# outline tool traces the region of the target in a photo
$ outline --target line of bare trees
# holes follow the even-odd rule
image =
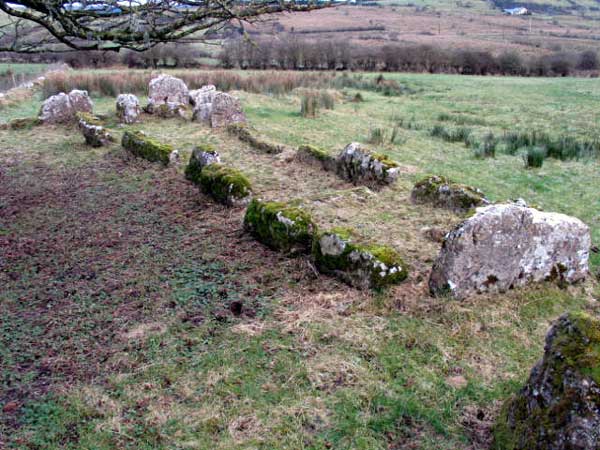
[[[226,44],[219,56],[223,68],[258,69],[319,70],[405,71],[410,72],[451,73],[474,75],[494,74],[528,76],[566,76],[578,71],[596,71],[600,66],[597,53],[593,51],[586,51],[579,53],[560,52],[533,57],[522,55],[514,51],[510,51],[495,55],[488,51],[473,49],[450,50],[428,45],[408,45],[394,44],[377,47],[351,44],[346,41],[320,40],[305,40],[294,38],[279,40],[235,40]]]

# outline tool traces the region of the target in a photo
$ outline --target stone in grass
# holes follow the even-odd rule
[[[385,246],[360,244],[353,230],[337,228],[320,234],[313,241],[312,253],[318,270],[323,273],[335,276],[347,284],[360,289],[380,289],[386,286],[399,283],[408,277],[408,268],[397,252],[392,248]]]
[[[325,150],[316,146],[312,145],[303,145],[298,148],[297,157],[301,162],[314,163],[320,165],[324,170],[329,171],[335,171],[337,166],[336,159],[332,156]]]
[[[564,450],[600,450],[600,320],[585,313],[569,313],[560,317],[551,328],[547,335],[543,357],[532,370],[526,385],[514,396],[505,403],[493,429],[493,449],[500,450],[541,449]]]
[[[416,204],[430,204],[434,206],[448,209],[459,213],[468,211],[472,208],[484,205],[489,204],[484,195],[479,189],[466,185],[455,183],[442,176],[429,176],[416,183],[411,193],[411,201]]]
[[[76,112],[86,112],[91,113],[93,109],[93,104],[86,91],[78,90],[72,90],[69,94],[61,93],[54,95],[45,100],[42,105],[40,110],[39,117],[40,121],[44,123],[55,124],[62,124],[73,123],[77,121]]]
[[[108,145],[113,142],[113,138],[109,132],[104,128],[99,118],[89,113],[81,112],[77,112],[78,126],[84,137],[87,145],[94,147],[99,147]]]
[[[212,110],[210,114],[210,122],[212,128],[216,128],[225,127],[230,124],[235,123],[246,123],[246,117],[242,109],[239,99],[223,92],[220,92],[215,95],[211,104],[212,106]]]
[[[7,123],[2,125],[4,129],[16,130],[29,129],[35,126],[42,124],[42,122],[39,118],[35,117],[26,117],[22,118],[16,118],[11,120]]]
[[[116,111],[118,119],[122,123],[131,124],[136,122],[141,112],[139,100],[135,95],[131,94],[121,94],[117,97],[116,106]]]
[[[313,236],[317,232],[317,227],[310,214],[302,209],[286,203],[278,202],[265,202],[254,199],[247,208],[244,220],[244,227],[259,241],[270,248],[290,255],[305,254],[310,253]]]
[[[250,182],[244,174],[233,168],[217,163],[213,163],[202,167],[197,182],[203,192],[209,195],[215,200],[220,203],[229,206],[238,206],[247,204],[252,199],[252,190]]]
[[[473,294],[485,292],[501,292],[530,283],[548,280],[557,280],[563,283],[573,283],[585,278],[588,271],[588,262],[591,240],[589,228],[579,219],[562,214],[542,212],[535,209],[512,204],[499,204],[478,208],[474,215],[459,225],[446,236],[441,250],[430,275],[429,286],[433,295],[450,295],[460,300]]]
[[[185,119],[187,112],[187,106],[183,104],[174,102],[167,102],[156,105],[152,108],[152,114],[153,114],[161,118],[181,118]]]
[[[226,129],[228,133],[238,137],[239,140],[248,144],[252,147],[264,153],[271,154],[277,154],[281,153],[285,150],[285,146],[283,145],[270,142],[255,135],[245,123],[235,123],[228,125]]]
[[[122,140],[122,146],[136,156],[137,156],[152,162],[160,162],[166,166],[169,164],[171,154],[174,150],[172,146],[167,144],[163,144],[147,136],[141,131],[125,131]]]
[[[221,161],[220,156],[210,144],[203,144],[194,148],[191,156],[185,171],[185,177],[189,180],[198,185],[200,181],[200,175],[203,168],[211,164],[219,164]]]
[[[213,99],[217,92],[215,85],[206,85],[198,89],[189,91],[189,103],[195,107],[203,104],[212,104]]]
[[[390,160],[387,156],[367,150],[358,143],[351,143],[341,152],[337,158],[337,172],[342,178],[355,184],[385,185],[395,182],[399,174],[399,169],[398,164],[394,161]]]
[[[189,102],[189,92],[187,86],[183,80],[169,75],[159,75],[158,77],[154,78],[149,82],[148,89],[148,95],[149,99],[146,109],[149,113],[155,113],[158,107],[161,105],[169,103],[183,105],[187,105]]]

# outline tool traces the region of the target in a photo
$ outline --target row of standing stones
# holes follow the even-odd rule
[[[413,204],[427,204],[471,215],[446,235],[430,276],[429,285],[432,294],[463,299],[476,293],[501,292],[540,280],[558,280],[565,284],[583,280],[587,273],[591,241],[588,227],[576,218],[527,207],[523,202],[490,204],[480,190],[433,175],[416,183],[410,195]],[[495,449],[600,449],[600,320],[584,313],[569,313],[557,320],[547,335],[544,356],[534,368],[525,386],[503,406],[493,430]],[[408,268],[395,249],[364,242],[353,230],[338,228],[321,231],[307,212],[293,203],[267,202],[254,198],[250,182],[243,173],[221,163],[220,155],[210,146],[195,147],[185,171],[185,177],[219,202],[231,206],[246,206],[243,227],[261,242],[273,249],[290,255],[311,254],[318,270],[337,277],[348,284],[362,289],[379,288],[407,279]],[[260,140],[244,125],[245,119],[238,100],[209,86],[190,92],[182,81],[165,75],[150,81],[147,112],[164,117],[183,116],[188,103],[193,106],[192,118],[217,127],[226,126],[243,141],[267,153],[279,153],[283,147]],[[297,160],[315,163],[353,183],[379,187],[393,183],[399,175],[399,165],[385,156],[368,150],[352,142],[336,157],[314,146],[301,146],[296,153]],[[46,99],[39,117],[40,122],[63,123],[77,120],[88,144],[94,146],[105,145],[113,140],[92,112],[92,102],[84,91],[73,91]],[[159,143],[141,132],[125,131],[121,144],[135,155],[167,165],[177,159],[177,151],[170,145]],[[138,99],[130,94],[121,94],[117,100],[117,115],[123,123],[136,123],[141,111]]]

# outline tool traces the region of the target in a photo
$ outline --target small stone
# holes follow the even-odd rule
[[[116,104],[116,108],[117,116],[121,123],[131,124],[137,121],[141,113],[140,105],[139,100],[135,95],[131,94],[120,94],[117,98]]]
[[[99,119],[91,114],[87,113],[81,113],[77,113],[78,120],[78,126],[84,137],[87,145],[94,147],[99,147],[108,145],[113,142],[113,137],[102,125]]]
[[[434,206],[448,209],[460,213],[465,212],[475,207],[489,204],[482,192],[474,187],[455,183],[442,176],[430,176],[416,183],[411,193],[411,201],[416,204],[424,204],[428,203]]]
[[[364,148],[358,143],[352,143],[345,147],[336,160],[336,167],[338,175],[344,179],[355,184],[380,185],[387,185],[395,182],[399,174],[399,168],[397,163],[391,160],[384,155],[372,152]]]

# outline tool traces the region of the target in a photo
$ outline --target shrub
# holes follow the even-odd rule
[[[577,66],[578,70],[597,70],[600,66],[598,58],[598,54],[592,50],[581,52]]]
[[[304,94],[301,98],[301,116],[307,118],[315,118],[317,115],[319,107],[319,103],[317,97],[313,94]]]
[[[369,133],[368,142],[375,145],[380,145],[384,143],[386,134],[384,129],[379,127],[375,127],[377,128],[372,128]]]
[[[523,156],[524,162],[526,168],[541,168],[543,164],[544,160],[546,156],[546,149],[542,147],[536,146],[527,148],[526,152]]]
[[[494,158],[496,154],[496,150],[498,143],[497,139],[492,132],[488,132],[484,137],[483,141],[477,144],[474,151],[475,158],[487,158],[489,157]]]

